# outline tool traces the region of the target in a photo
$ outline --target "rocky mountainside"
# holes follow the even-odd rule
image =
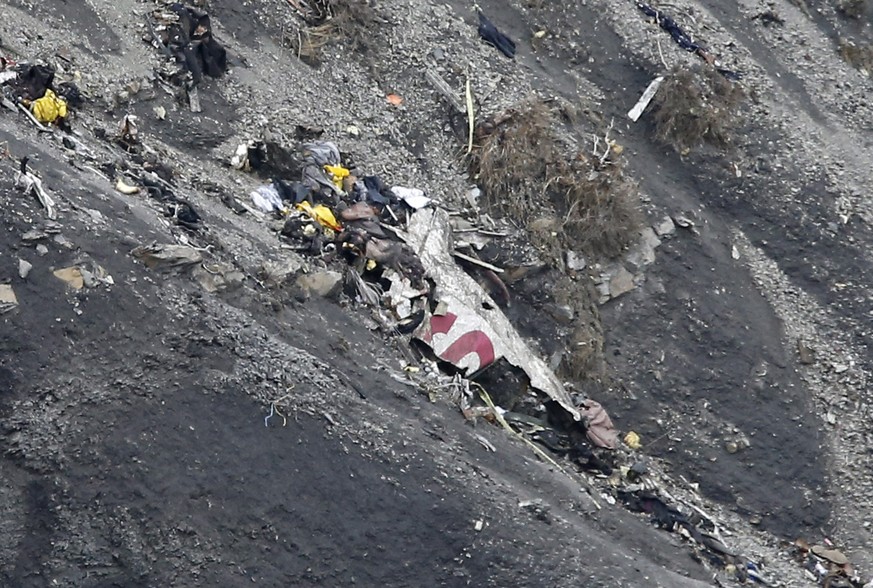
[[[873,581],[871,378],[873,223],[872,3],[861,0],[696,0],[652,5],[625,0],[479,2],[228,0],[191,1],[191,11],[161,0],[5,1],[0,8],[0,189],[3,253],[0,269],[0,577],[4,586],[538,586],[864,586]],[[462,359],[439,362],[401,318],[446,316],[436,302],[460,293],[474,290],[488,330],[507,323],[525,366],[547,367],[549,386],[506,364],[458,373]],[[355,183],[310,167],[299,145],[335,142],[343,171],[422,191],[431,200],[421,213],[384,189],[363,188],[361,200],[389,198],[376,215],[353,219]],[[606,409],[622,443],[605,449],[593,421],[568,418],[594,400]],[[48,70],[68,112],[63,120],[32,121]],[[295,208],[295,191],[324,176],[325,219]],[[424,251],[441,218],[455,230],[441,262]],[[272,195],[278,178],[289,190],[279,212],[264,212],[250,194]],[[477,8],[515,47],[485,43]],[[659,77],[657,93],[636,122],[627,114]],[[412,219],[439,209],[416,238]]]

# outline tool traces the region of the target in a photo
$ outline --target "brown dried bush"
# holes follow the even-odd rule
[[[300,59],[311,65],[319,65],[322,48],[330,43],[340,43],[351,53],[362,55],[374,54],[378,47],[373,33],[386,25],[382,19],[378,16],[368,0],[330,0],[323,5],[317,14],[310,21],[312,25],[298,31],[296,38],[290,38],[289,42]]]
[[[469,160],[471,173],[483,190],[489,207],[509,216],[529,229],[542,249],[555,256],[569,246],[598,258],[616,258],[636,237],[641,217],[637,208],[637,187],[623,172],[618,156],[620,149],[603,141],[599,142],[601,155],[593,155],[574,148],[559,132],[559,124],[553,111],[541,101],[531,101],[509,110],[477,127],[476,146]]]
[[[840,54],[844,60],[853,67],[859,70],[869,73],[873,73],[873,46],[869,45],[857,45],[853,42],[840,38],[839,45]]]
[[[662,85],[654,100],[654,114],[657,138],[681,152],[685,152],[703,143],[722,148],[728,146],[733,132],[739,120],[738,108],[745,97],[745,91],[738,83],[728,80],[712,67],[699,67],[692,69],[683,69],[676,67]]]
[[[866,13],[869,4],[868,0],[837,0],[837,10],[845,16],[849,18],[860,19]]]

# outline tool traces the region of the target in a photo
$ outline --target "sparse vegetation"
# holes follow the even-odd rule
[[[320,53],[323,47],[330,43],[341,43],[352,53],[365,55],[374,53],[376,48],[374,32],[384,25],[367,0],[329,0],[310,21],[312,26],[297,31],[296,38],[287,39],[300,59],[311,65],[318,65],[320,61]]]
[[[853,67],[859,70],[869,73],[873,73],[873,46],[869,45],[859,45],[845,39],[840,39],[839,44],[840,54],[845,61]]]
[[[860,19],[867,11],[869,2],[866,0],[838,0],[837,5],[837,9],[840,13],[849,18]]]
[[[523,224],[532,233],[541,249],[556,255],[569,246],[600,258],[616,257],[635,239],[639,221],[639,213],[636,207],[637,187],[624,173],[619,159],[621,148],[609,139],[599,138],[593,151],[583,151],[562,135],[555,113],[541,101],[531,101],[509,110],[478,127],[475,148],[469,161],[472,174],[484,191],[489,205]]]
[[[730,144],[732,133],[739,119],[738,107],[746,96],[742,86],[727,79],[712,67],[699,67],[692,69],[675,68],[660,89],[654,100],[656,131],[657,138],[673,146],[677,151],[685,152],[704,142],[717,147],[725,147]]]

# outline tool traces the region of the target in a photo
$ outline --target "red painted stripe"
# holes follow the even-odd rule
[[[482,331],[471,331],[464,334],[456,340],[442,353],[438,355],[443,359],[453,364],[457,364],[462,359],[471,353],[476,353],[479,357],[479,365],[477,369],[481,369],[494,361],[495,355],[493,344],[487,334]]]

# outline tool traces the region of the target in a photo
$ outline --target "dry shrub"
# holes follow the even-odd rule
[[[727,79],[711,67],[699,67],[692,69],[674,69],[659,90],[654,100],[656,132],[657,138],[673,146],[677,151],[685,152],[704,142],[717,147],[725,147],[729,145],[732,133],[738,121],[738,108],[746,94],[740,85]]]
[[[554,113],[542,101],[531,101],[511,109],[478,127],[476,147],[470,158],[471,173],[482,188],[490,208],[508,215],[524,225],[544,252],[557,257],[568,246],[597,258],[616,258],[635,238],[641,220],[636,205],[637,186],[624,175],[618,157],[619,149],[600,141],[600,157],[585,153],[573,147],[569,140],[562,138]]]
[[[292,38],[288,40],[292,49],[296,54],[298,58],[309,65],[314,67],[320,65],[321,61],[321,49],[332,39],[328,36],[320,33],[311,29],[300,29],[297,38]]]
[[[869,73],[873,73],[873,46],[869,45],[858,46],[853,42],[840,38],[839,45],[840,54],[844,60],[853,67],[859,70]]]
[[[849,18],[860,19],[866,13],[868,6],[868,0],[838,0],[837,5],[837,10],[845,16]]]
[[[640,222],[639,212],[632,204],[637,196],[637,185],[626,177],[620,165],[613,163],[602,166],[598,157],[581,153],[571,168],[576,180],[561,186],[564,199],[564,230],[576,240],[582,250],[609,257],[618,256],[635,238]]]
[[[551,130],[552,120],[550,110],[540,101],[535,101],[507,111],[477,128],[477,147],[472,154],[472,171],[484,191],[489,204],[524,222],[542,214],[542,204],[536,197],[552,174],[551,168],[563,158]]]
[[[318,65],[320,61],[321,49],[329,43],[341,43],[349,53],[360,54],[374,54],[378,48],[375,35],[385,24],[367,0],[328,0],[315,17],[313,25],[299,31],[297,39],[289,39],[292,46],[302,60],[311,65]]]

